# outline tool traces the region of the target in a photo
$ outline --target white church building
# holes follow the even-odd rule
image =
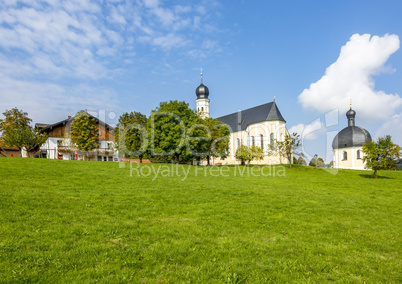
[[[334,168],[355,169],[365,169],[365,164],[363,161],[363,155],[362,146],[367,142],[371,141],[371,136],[369,132],[365,129],[361,127],[355,125],[355,119],[356,113],[350,106],[350,110],[346,114],[348,121],[348,126],[339,132],[334,139],[332,144],[333,152],[333,160]]]
[[[264,159],[260,161],[252,161],[251,164],[283,164],[288,163],[287,158],[279,156],[268,156],[268,149],[270,144],[276,140],[283,141],[286,134],[289,134],[286,126],[286,122],[279,110],[275,101],[237,112],[216,118],[220,121],[228,126],[231,134],[229,144],[229,156],[225,159],[214,158],[213,164],[231,165],[236,164],[240,164],[240,161],[235,158],[236,149],[241,145],[252,146],[257,146],[262,148],[265,154]],[[196,109],[200,117],[204,118],[209,117],[209,88],[203,84],[201,72],[201,83],[196,90]]]

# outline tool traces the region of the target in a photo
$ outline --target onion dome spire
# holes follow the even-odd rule
[[[346,114],[348,121],[348,125],[349,127],[354,126],[355,126],[355,119],[356,113],[352,108],[352,101],[350,101],[350,109]]]
[[[203,78],[202,67],[201,70],[201,84],[197,87],[196,91],[197,99],[207,99],[209,95],[209,89],[203,83]]]

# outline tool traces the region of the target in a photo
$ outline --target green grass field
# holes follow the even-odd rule
[[[133,169],[119,167],[118,163],[9,158],[0,158],[0,282],[41,283],[67,282],[78,283],[260,283],[283,283],[288,282],[311,283],[333,282],[346,283],[402,283],[401,247],[402,217],[402,172],[380,172],[378,180],[370,179],[371,172],[342,170],[336,176],[316,168],[300,167],[284,170],[282,166],[259,168],[212,167],[208,168],[177,165],[135,165]],[[152,171],[159,172],[156,178]]]

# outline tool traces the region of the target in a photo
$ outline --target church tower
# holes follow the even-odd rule
[[[209,93],[208,87],[204,85],[203,82],[202,75],[203,77],[202,70],[201,68],[201,84],[197,87],[196,92],[197,97],[196,102],[197,111],[198,115],[202,118],[208,118],[209,116],[209,104],[210,100],[208,99]]]
[[[363,160],[363,154],[362,149],[363,145],[371,140],[371,136],[369,132],[365,129],[361,127],[355,125],[355,121],[356,111],[353,110],[351,105],[350,108],[347,112],[346,115],[348,122],[348,126],[339,132],[334,139],[332,144],[333,152],[333,158],[334,168],[359,169],[365,169],[365,164]]]

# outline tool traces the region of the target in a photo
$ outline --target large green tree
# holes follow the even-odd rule
[[[236,159],[240,160],[241,161],[241,165],[245,165],[245,162],[249,162],[247,164],[249,165],[252,160],[262,160],[264,157],[264,152],[261,148],[257,146],[253,146],[249,147],[245,145],[240,145],[236,151],[235,155]]]
[[[374,171],[373,174],[373,178],[378,178],[378,173],[377,175],[378,170],[388,170],[395,169],[397,161],[401,155],[401,147],[398,145],[393,143],[390,135],[386,135],[388,136],[378,138],[377,142],[371,141],[364,144],[362,149],[364,154],[363,156],[363,160],[366,164],[366,168],[370,168]]]
[[[6,145],[12,145],[20,150],[21,156],[23,148],[27,153],[27,157],[29,157],[29,152],[42,145],[46,141],[48,137],[46,133],[40,133],[40,131],[28,125],[23,125],[7,131],[7,135],[4,138]]]
[[[16,108],[12,108],[14,109],[3,111],[4,119],[0,119],[0,131],[2,135],[0,139],[0,147],[15,147],[19,149],[21,156],[23,148],[27,153],[29,158],[29,152],[43,144],[47,140],[47,135],[39,132],[39,130],[33,128],[30,124],[33,120],[28,117],[28,113],[23,111]]]
[[[130,113],[125,113],[120,116],[118,124],[115,130],[115,137],[119,151],[122,155],[134,158],[139,158],[141,163],[144,156],[147,152],[148,143],[147,124],[147,116],[139,112],[132,112]]]
[[[91,118],[89,114],[84,111],[80,111],[75,115],[74,120],[72,124],[71,139],[72,141],[79,149],[87,152],[87,159],[88,157],[88,152],[98,147],[99,136],[97,132],[98,128],[95,118]]]
[[[302,146],[301,142],[300,137],[301,136],[296,133],[294,133],[290,135],[286,133],[284,139],[284,141],[279,141],[275,139],[274,143],[270,144],[268,150],[268,155],[275,156],[273,155],[278,155],[287,158],[289,165],[290,168],[292,168],[292,155],[298,155],[302,154],[296,151]]]
[[[3,111],[4,119],[0,119],[0,135],[1,133],[0,142],[0,147],[10,147],[17,146],[13,144],[7,144],[11,142],[10,138],[6,144],[5,140],[7,136],[7,133],[15,129],[20,128],[27,126],[29,126],[32,121],[33,120],[28,117],[28,113],[18,109],[19,108],[13,108],[10,110],[6,110],[4,113]]]
[[[195,110],[189,109],[189,104],[183,101],[176,101],[162,102],[160,103],[159,107],[152,111],[148,121],[148,132],[150,139],[150,152],[152,156],[157,157],[165,161],[188,162],[193,156],[186,146],[186,137],[188,129],[197,122],[197,116]]]
[[[227,126],[216,119],[212,118],[206,118],[202,119],[200,118],[197,124],[195,124],[188,130],[187,141],[187,146],[190,150],[193,155],[198,158],[205,158],[207,161],[207,165],[210,165],[210,161],[211,157],[225,159],[227,157],[229,150],[229,140],[230,134],[229,130]]]

